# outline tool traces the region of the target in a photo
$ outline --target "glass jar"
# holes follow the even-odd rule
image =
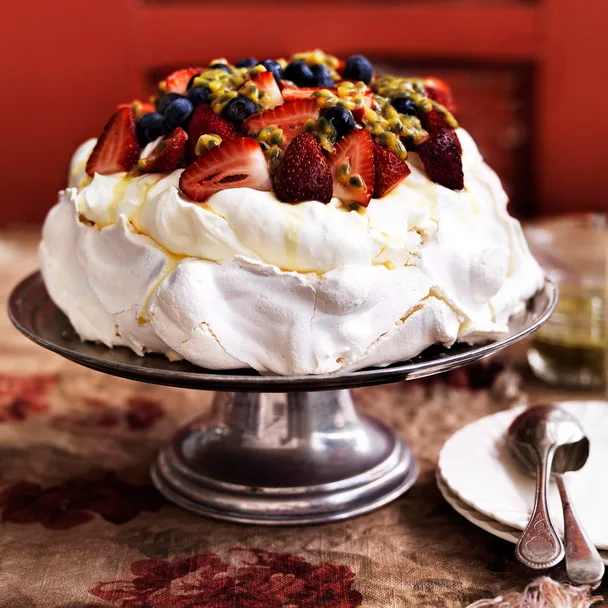
[[[596,389],[605,386],[607,341],[606,328],[606,257],[608,249],[608,215],[576,214],[542,221],[528,226],[525,231],[532,252],[549,277],[559,283],[560,295],[556,310],[547,323],[534,334],[528,354],[528,361],[535,374],[544,381],[556,386]]]

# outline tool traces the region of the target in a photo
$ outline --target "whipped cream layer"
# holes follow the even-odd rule
[[[449,346],[458,340],[473,342],[497,338],[507,331],[507,321],[542,285],[543,273],[529,251],[518,222],[507,214],[507,197],[495,173],[486,165],[469,135],[461,128],[457,132],[463,147],[464,191],[452,191],[430,181],[415,153],[407,157],[413,173],[383,199],[371,201],[364,213],[349,210],[335,198],[327,205],[314,201],[291,205],[278,201],[273,193],[240,188],[218,192],[204,204],[193,203],[178,190],[180,171],[134,177],[123,174],[86,176],[85,165],[96,141],[91,139],[78,148],[71,162],[69,185],[45,221],[40,253],[42,273],[51,297],[68,316],[81,338],[130,347],[137,353],[158,352],[211,369],[253,368],[261,372],[287,375],[328,373],[409,359],[436,342]],[[152,143],[141,153],[144,157],[153,147]]]

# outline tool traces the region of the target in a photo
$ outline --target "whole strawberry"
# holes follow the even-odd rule
[[[464,188],[464,180],[462,164],[462,149],[458,137],[453,130],[444,130],[435,134],[428,140],[418,146],[418,152],[429,177],[432,181],[452,190],[460,190]]]
[[[331,171],[320,146],[315,137],[312,133],[304,133],[295,137],[289,145],[273,178],[275,194],[281,201],[293,203],[312,200],[329,203],[332,197],[333,183]]]

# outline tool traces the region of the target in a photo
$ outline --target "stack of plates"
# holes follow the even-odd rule
[[[485,417],[461,429],[448,440],[441,451],[437,472],[438,487],[449,504],[472,523],[496,536],[515,543],[526,525],[533,507],[535,483],[533,478],[523,473],[508,453],[504,441],[506,430],[514,419],[525,408],[517,408]],[[590,442],[590,456],[585,466],[579,471],[565,477],[575,507],[584,527],[605,561],[608,565],[608,402],[601,401],[561,402],[561,407],[578,419]],[[556,528],[563,538],[563,516],[557,487],[552,482],[549,493],[549,509]]]

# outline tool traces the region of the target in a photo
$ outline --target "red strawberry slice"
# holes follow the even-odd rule
[[[86,165],[86,173],[92,177],[95,173],[106,175],[129,170],[137,163],[140,153],[140,148],[137,137],[135,116],[130,107],[122,107],[115,112],[105,126]]]
[[[304,87],[300,88],[291,86],[283,88],[282,94],[285,101],[292,101],[304,99],[309,99],[313,98],[313,94],[317,91],[325,89],[322,87]],[[327,88],[333,95],[337,96],[337,90],[334,88]]]
[[[455,132],[451,130],[442,130],[434,135],[428,140],[418,146],[418,152],[430,179],[434,182],[453,190],[460,190],[464,188],[464,179],[462,165],[462,149],[458,138]]]
[[[293,203],[314,200],[324,203],[329,203],[332,197],[332,174],[321,148],[315,137],[312,133],[304,133],[295,137],[289,145],[274,175],[274,187],[276,196],[282,201]]]
[[[177,93],[181,95],[186,93],[188,83],[192,77],[203,72],[205,68],[197,67],[190,67],[175,71],[168,76],[165,81],[166,83],[166,93]]]
[[[279,87],[274,76],[271,72],[266,71],[257,73],[251,76],[250,80],[256,85],[259,90],[264,92],[266,95],[260,100],[264,107],[268,109],[271,109],[279,105],[283,104],[284,100]]]
[[[233,188],[249,188],[265,191],[273,189],[265,156],[258,143],[250,138],[239,138],[226,141],[197,158],[181,175],[179,184],[181,191],[196,202],[204,202],[212,195],[221,190]]]
[[[238,137],[238,133],[236,127],[230,122],[215,114],[209,105],[202,104],[195,109],[188,128],[188,141],[190,160],[196,160],[195,149],[196,145],[200,136],[207,134],[214,134],[220,136],[224,142]]]
[[[404,179],[412,172],[406,163],[400,159],[391,151],[385,147],[373,142],[375,178],[373,196],[376,198],[381,198],[392,190]]]
[[[249,135],[255,136],[262,128],[273,125],[283,130],[285,138],[282,144],[284,148],[298,135],[305,131],[304,123],[310,118],[318,119],[320,108],[314,100],[300,100],[286,103],[285,103],[273,109],[267,110],[261,113],[252,115],[243,122],[242,128]]]
[[[429,77],[424,80],[424,86],[426,95],[431,99],[444,106],[447,110],[453,114],[456,112],[456,106],[449,86],[443,81],[435,77]]]
[[[333,194],[348,205],[354,203],[367,207],[374,191],[374,184],[375,178],[373,142],[369,133],[363,129],[355,129],[336,144],[335,153],[331,155],[330,161],[333,177]]]
[[[139,160],[138,167],[143,172],[159,172],[172,171],[184,166],[186,158],[186,150],[188,135],[181,127],[178,127],[170,133],[164,136],[158,143],[149,156]]]

